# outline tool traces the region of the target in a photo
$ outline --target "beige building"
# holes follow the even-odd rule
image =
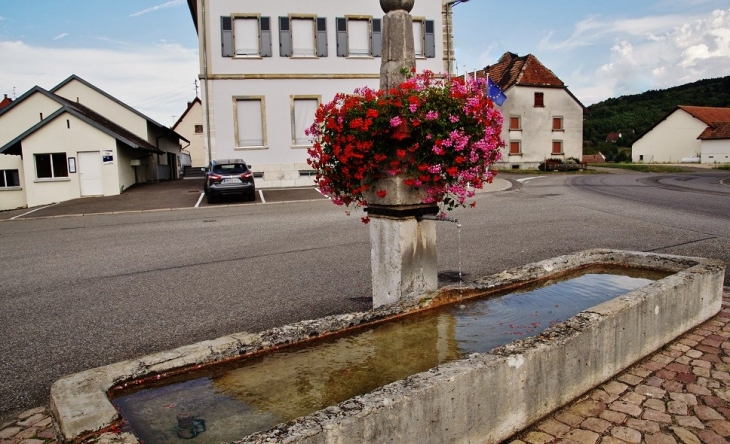
[[[204,140],[206,154],[213,158],[241,158],[251,165],[259,187],[312,186],[311,169],[306,162],[311,141],[304,131],[314,122],[314,114],[319,104],[332,100],[336,93],[350,93],[364,85],[376,89],[379,85],[381,58],[383,12],[378,1],[320,0],[316,1],[286,0],[263,2],[232,0],[187,0],[199,36],[200,74],[202,89]],[[418,0],[412,11],[417,71],[429,70],[438,73],[446,71],[447,59],[445,44],[446,17],[451,8],[442,0]]]
[[[632,146],[632,161],[642,163],[672,163],[686,161],[709,163],[730,163],[730,108],[703,107],[691,106],[678,106],[648,130],[638,137]]]
[[[207,158],[203,138],[203,119],[202,104],[200,99],[197,96],[192,102],[188,102],[186,110],[184,112],[172,127],[172,130],[184,137],[190,142],[181,141],[181,149],[190,156],[190,166],[195,167],[203,167],[207,166]]]
[[[0,183],[0,209],[38,206],[82,197],[117,195],[135,183],[176,178],[179,167],[180,135],[145,116],[77,76],[71,76],[49,91],[36,86],[0,111],[0,172],[4,180]]]
[[[559,78],[533,55],[521,56],[507,51],[496,64],[488,66],[476,73],[477,77],[484,78],[488,76],[503,92],[507,99],[499,107],[504,117],[502,137],[507,146],[503,149],[501,161],[495,164],[496,169],[537,169],[539,164],[549,158],[565,159],[582,159],[583,129],[583,117],[584,107]]]

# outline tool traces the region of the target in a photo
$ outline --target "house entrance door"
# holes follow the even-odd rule
[[[78,153],[79,157],[79,175],[81,191],[81,196],[99,196],[103,195],[102,175],[102,165],[100,152],[82,152]]]

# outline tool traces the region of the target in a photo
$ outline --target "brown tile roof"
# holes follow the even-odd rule
[[[681,106],[680,104],[679,108],[707,124],[710,125],[716,122],[730,122],[730,108],[709,107],[689,106]]]
[[[487,73],[494,83],[504,91],[514,85],[533,86],[566,87],[565,85],[552,71],[547,68],[533,55],[520,56],[510,52],[506,52],[498,61],[496,64],[488,66],[478,72],[478,77],[485,77]]]
[[[730,122],[716,122],[709,126],[699,135],[698,139],[702,140],[721,139],[730,139]]]

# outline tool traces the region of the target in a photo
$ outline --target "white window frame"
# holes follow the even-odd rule
[[[265,96],[234,96],[232,99],[234,127],[234,150],[247,150],[268,149],[267,134],[267,124],[266,115]],[[238,101],[258,101],[260,106],[261,132],[261,145],[240,145],[240,133],[238,111]]]
[[[291,143],[292,148],[308,148],[312,146],[312,142],[302,143],[298,143],[297,124],[295,102],[298,100],[316,100],[316,105],[318,108],[322,100],[322,95],[292,95],[290,98],[292,142]],[[313,118],[310,124],[314,122]],[[310,127],[307,124],[305,128]]]
[[[372,16],[346,16],[347,24],[347,57],[356,58],[373,58],[371,45],[372,37]],[[353,53],[351,49],[350,38],[352,34],[351,29],[351,22],[365,22],[366,28],[365,40],[367,43],[367,50],[363,53]]]
[[[261,33],[261,29],[260,14],[249,14],[231,13],[233,38],[233,58],[261,58],[261,49],[260,45],[261,39],[260,35]],[[239,53],[238,42],[237,29],[236,22],[239,20],[250,20],[255,21],[255,26],[257,33],[255,43],[255,51],[253,52]]]
[[[34,153],[34,165],[36,181],[60,181],[69,180],[69,171],[67,162],[68,156],[66,152],[55,152],[51,153]],[[49,156],[50,162],[51,173],[51,177],[38,177],[38,156]],[[66,176],[56,176],[54,169],[54,155],[64,155],[63,163],[65,167],[66,171]]]
[[[415,58],[420,59],[426,59],[426,44],[425,39],[426,17],[413,17],[412,20],[413,25],[415,25],[417,22],[420,26],[420,31],[421,32],[417,33],[417,26],[413,26],[414,48],[415,54]],[[419,51],[419,43],[420,45],[420,54]]]
[[[291,58],[317,58],[317,15],[290,15],[289,18],[290,22],[291,42]],[[295,32],[295,22],[307,21],[311,22],[312,30],[310,37],[311,37],[311,44],[310,53],[306,54],[297,54],[295,50],[295,41],[297,41],[297,32]]]
[[[20,178],[20,171],[17,169],[4,169],[0,171],[0,175],[2,179],[2,183],[0,183],[0,190],[14,190],[21,189]],[[8,178],[12,172],[16,173],[18,180],[18,185],[8,185]]]

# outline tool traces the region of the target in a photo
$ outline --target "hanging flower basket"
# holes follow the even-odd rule
[[[320,190],[331,198],[335,204],[355,207],[366,206],[373,197],[386,198],[389,189],[381,184],[396,180],[415,191],[421,204],[441,204],[443,212],[466,204],[476,190],[492,180],[494,173],[489,167],[500,158],[502,116],[485,93],[486,85],[482,79],[465,82],[454,78],[437,79],[432,72],[412,76],[397,88],[387,92],[361,88],[350,94],[337,94],[332,102],[320,105],[314,123],[306,132],[314,138],[308,162],[316,172],[316,182]]]

